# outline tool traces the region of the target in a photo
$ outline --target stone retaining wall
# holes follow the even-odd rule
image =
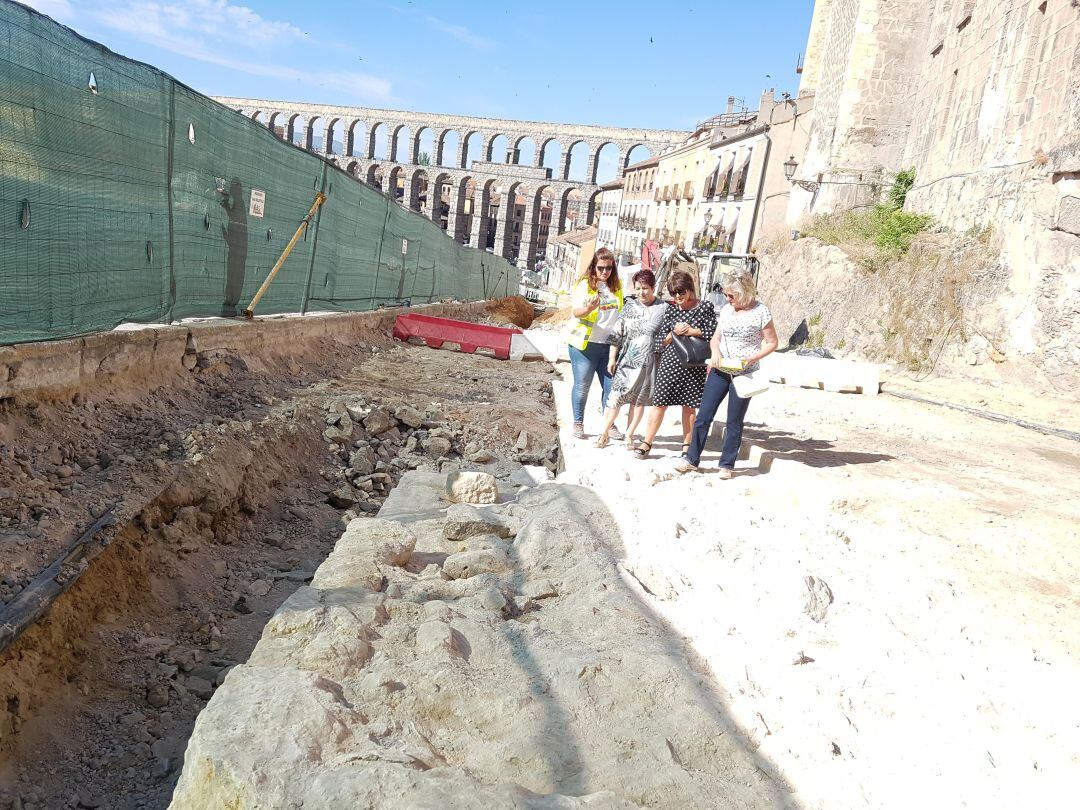
[[[21,395],[53,394],[83,388],[122,376],[154,378],[183,369],[185,363],[194,364],[200,354],[217,351],[230,351],[249,356],[294,354],[299,347],[322,339],[347,340],[372,331],[389,331],[400,309],[388,309],[370,312],[276,317],[249,322],[221,320],[105,332],[67,340],[30,343],[0,347],[0,399]],[[484,312],[483,301],[464,304],[442,304],[411,308],[407,311],[447,317],[474,317]]]

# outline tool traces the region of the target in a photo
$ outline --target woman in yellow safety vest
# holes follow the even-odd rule
[[[606,248],[601,248],[594,255],[586,271],[576,283],[572,293],[572,324],[568,338],[570,359],[573,373],[572,404],[574,423],[573,434],[575,438],[585,439],[583,423],[588,394],[594,373],[600,381],[603,393],[602,407],[606,407],[612,379],[607,367],[608,350],[607,338],[620,317],[624,298],[613,252]],[[610,435],[618,441],[623,437],[613,430]]]

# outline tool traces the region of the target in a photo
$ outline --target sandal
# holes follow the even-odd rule
[[[682,445],[680,457],[682,458],[686,458],[690,447],[690,443],[684,443]]]
[[[599,448],[603,448],[607,446],[610,438],[608,433],[605,431],[600,434],[595,443],[595,447]]]
[[[634,456],[638,459],[644,459],[648,457],[651,451],[652,443],[648,442],[643,442],[634,449]]]

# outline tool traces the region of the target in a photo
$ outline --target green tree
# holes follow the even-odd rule
[[[418,164],[424,166],[431,166],[430,155],[425,151],[421,151],[418,157]]]

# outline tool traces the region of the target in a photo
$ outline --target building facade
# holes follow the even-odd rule
[[[785,174],[785,163],[794,156],[805,153],[814,98],[810,96],[796,100],[788,98],[777,100],[771,88],[762,95],[759,110],[759,122],[744,133],[733,136],[721,131],[714,131],[709,149],[713,168],[705,180],[691,218],[692,246],[706,252],[716,251],[742,254],[755,252],[759,237],[790,230],[787,219],[787,205],[793,186]]]
[[[706,179],[713,169],[710,152],[714,129],[698,129],[684,144],[659,156],[652,203],[647,214],[646,238],[663,246],[674,245],[687,249],[691,246],[695,234],[692,214],[695,210]],[[714,132],[723,132],[719,127]]]
[[[598,211],[597,226],[598,230],[597,241],[597,249],[604,247],[614,251],[619,225],[619,219],[625,181],[621,178],[602,185]]]
[[[641,248],[646,236],[646,225],[653,202],[656,174],[659,158],[653,157],[627,167],[623,179],[624,185],[614,249],[620,264],[634,264],[640,260]]]
[[[548,256],[545,269],[547,277],[546,288],[558,294],[571,293],[573,285],[585,272],[596,251],[597,227],[590,226],[565,233],[557,236],[550,241],[548,247]]]

